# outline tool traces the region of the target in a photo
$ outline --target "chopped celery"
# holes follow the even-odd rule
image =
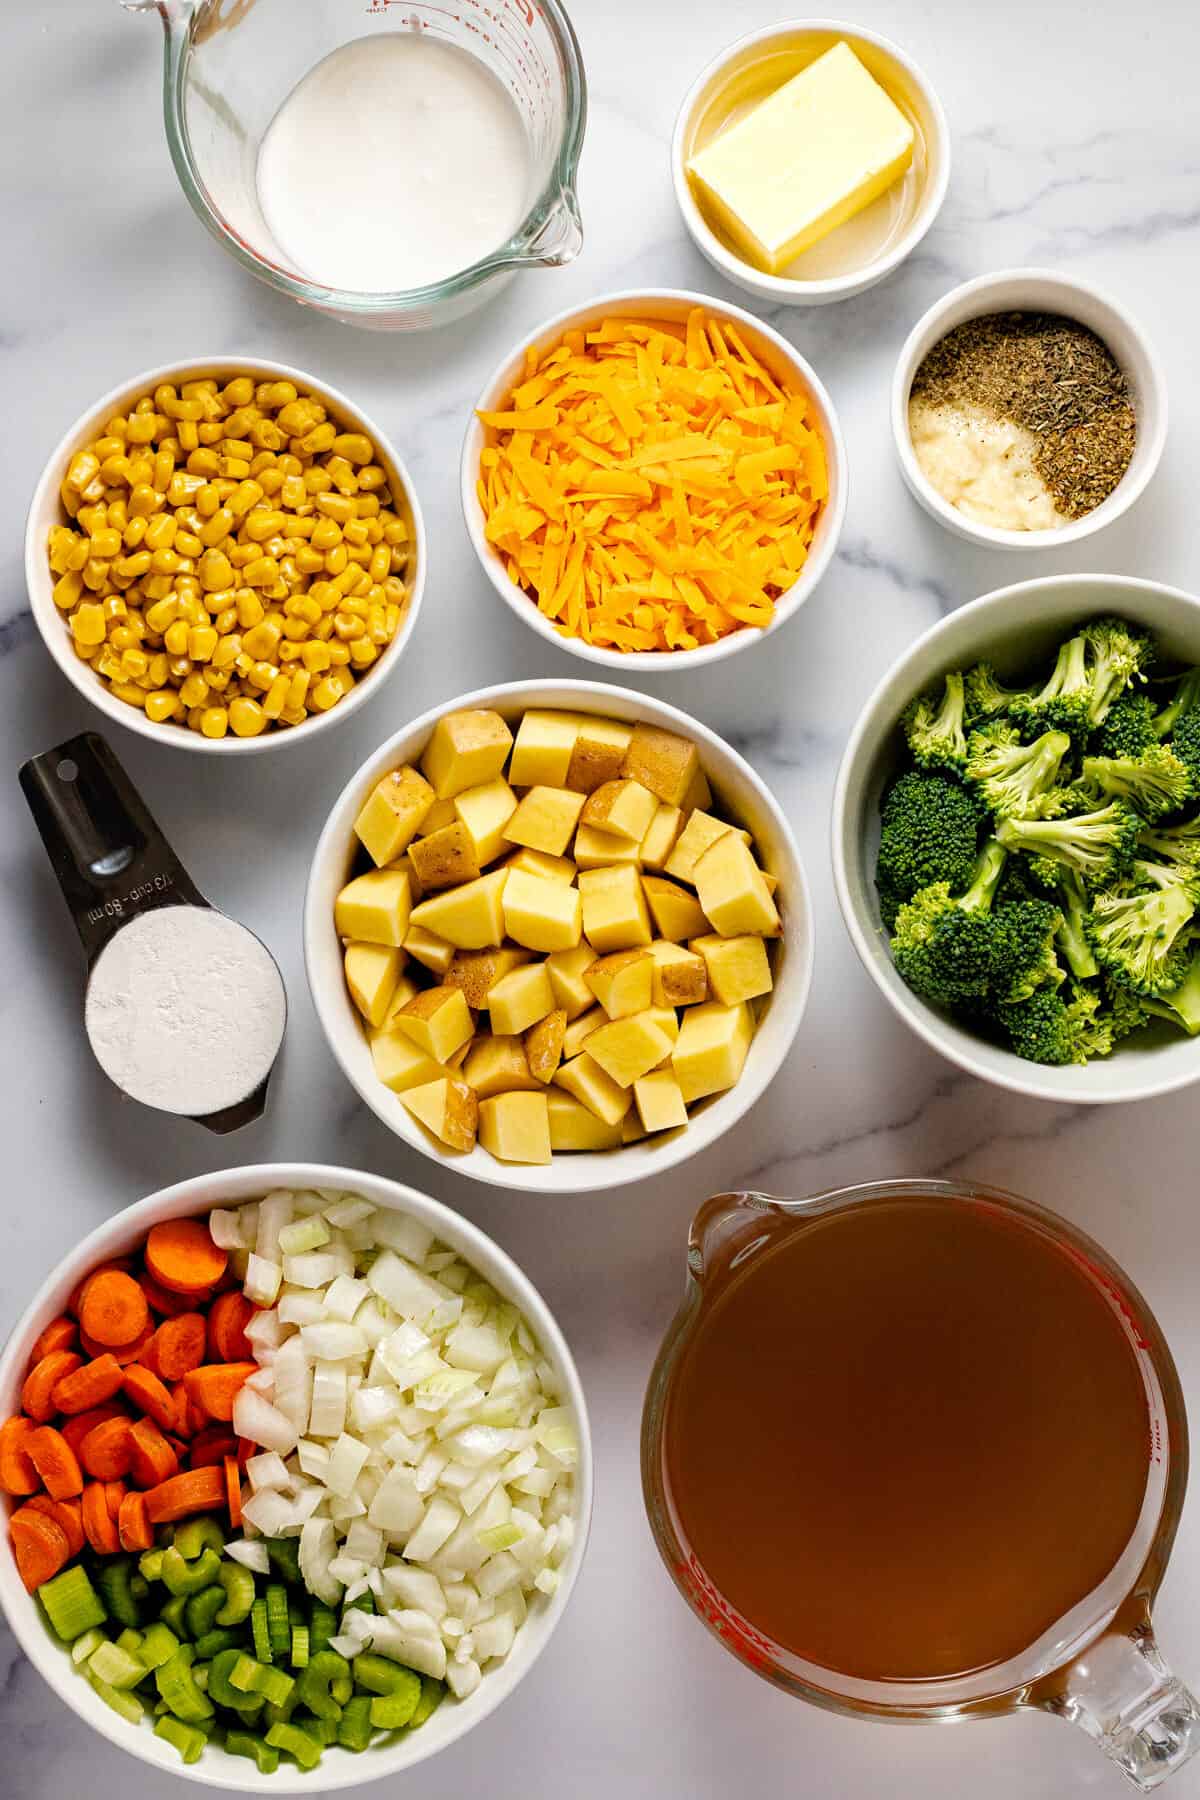
[[[367,1695],[353,1697],[344,1707],[338,1726],[337,1742],[344,1748],[354,1752],[366,1751],[370,1743],[373,1729],[370,1716],[372,1701]]]
[[[306,1667],[310,1658],[309,1628],[302,1624],[292,1624],[291,1631],[290,1662],[295,1669],[302,1669]]]
[[[323,1746],[296,1724],[282,1722],[273,1725],[267,1733],[266,1742],[292,1756],[301,1768],[308,1769],[314,1768],[320,1761]]]
[[[289,1653],[291,1644],[291,1629],[288,1613],[288,1600],[286,1587],[281,1583],[268,1583],[265,1594],[268,1632],[272,1658],[285,1656]]]
[[[387,1657],[370,1652],[361,1652],[354,1660],[353,1669],[356,1686],[377,1695],[386,1695],[407,1691],[408,1683],[415,1680],[419,1694],[419,1678],[414,1676],[411,1670]]]
[[[350,1676],[350,1664],[334,1650],[326,1648],[316,1653],[298,1676],[296,1681],[298,1702],[319,1719],[338,1719],[341,1708],[330,1692],[330,1683]]]
[[[242,1654],[230,1671],[228,1679],[233,1687],[241,1692],[261,1695],[269,1704],[284,1705],[292,1694],[295,1684],[293,1678],[282,1671]]]
[[[149,1597],[150,1585],[148,1581],[136,1567],[132,1572],[130,1578],[130,1592],[132,1597],[139,1605]]]
[[[96,1571],[96,1582],[109,1617],[122,1627],[137,1627],[141,1621],[140,1609],[131,1591],[132,1562],[128,1557],[110,1556],[99,1562]]]
[[[178,1636],[186,1636],[186,1595],[176,1595],[166,1602],[160,1610],[160,1620]]]
[[[392,1687],[371,1701],[370,1714],[372,1726],[383,1729],[394,1729],[409,1725],[421,1700],[421,1681],[419,1675],[396,1664],[396,1679]]]
[[[184,1558],[177,1545],[173,1545],[164,1554],[161,1579],[173,1595],[191,1595],[218,1582],[221,1564],[218,1555],[210,1545],[205,1545],[198,1557],[190,1561]]]
[[[158,1621],[148,1626],[143,1634],[138,1654],[147,1670],[157,1669],[171,1657],[180,1647],[179,1639],[165,1623]]]
[[[54,1631],[60,1639],[70,1642],[103,1623],[106,1617],[105,1607],[82,1566],[77,1564],[41,1584],[37,1590],[38,1596]]]
[[[229,1680],[230,1673],[245,1653],[233,1647],[217,1652],[210,1665],[208,1692],[210,1698],[221,1706],[234,1710],[247,1717],[257,1714],[263,1706],[262,1695],[247,1693],[233,1687]]]
[[[271,1566],[284,1581],[299,1585],[302,1579],[299,1564],[299,1547],[297,1538],[268,1539],[266,1546]]]
[[[339,1719],[313,1717],[303,1721],[303,1729],[325,1748],[338,1742]]]
[[[209,1630],[197,1638],[195,1648],[198,1656],[205,1659],[210,1659],[223,1651],[240,1646],[243,1636],[235,1629],[218,1627]]]
[[[143,1638],[142,1632],[131,1628],[127,1628],[120,1633],[115,1641],[118,1647],[138,1658]]]
[[[343,1706],[352,1697],[354,1690],[352,1679],[348,1676],[333,1680],[330,1685],[330,1692],[334,1701]]]
[[[213,1627],[217,1615],[225,1605],[225,1590],[220,1584],[214,1584],[187,1598],[185,1617],[189,1633],[194,1639],[198,1639]]]
[[[442,1701],[445,1693],[445,1685],[433,1677],[423,1676],[421,1680],[421,1697],[415,1712],[409,1722],[409,1729],[413,1730],[425,1723]]]
[[[89,1672],[89,1682],[99,1697],[113,1710],[129,1722],[136,1724],[142,1720],[144,1708],[141,1700],[132,1692],[115,1688]]]
[[[200,1557],[205,1548],[210,1548],[219,1556],[224,1549],[225,1535],[215,1519],[208,1514],[190,1518],[177,1526],[174,1539],[174,1546],[185,1560],[191,1561]]]
[[[78,1666],[86,1661],[100,1644],[107,1641],[103,1632],[95,1628],[90,1628],[71,1643],[71,1656],[73,1664]]]
[[[155,1735],[170,1743],[178,1752],[184,1763],[193,1763],[199,1759],[207,1741],[204,1733],[192,1725],[186,1724],[168,1713],[157,1720],[154,1729]]]
[[[191,1666],[194,1654],[192,1647],[184,1645],[154,1671],[155,1684],[161,1697],[177,1718],[193,1724],[212,1715],[212,1704],[193,1679]]]
[[[253,1573],[246,1567],[225,1559],[220,1565],[217,1578],[224,1592],[224,1604],[216,1616],[216,1622],[222,1626],[234,1626],[249,1617],[256,1591]]]
[[[136,1687],[148,1672],[138,1656],[133,1655],[116,1643],[105,1642],[100,1645],[89,1659],[87,1666],[89,1673],[102,1683],[117,1689],[126,1689]]]
[[[289,1721],[298,1703],[294,1685],[292,1690],[283,1702],[267,1702],[263,1712],[263,1718],[268,1726]]]
[[[260,1662],[270,1664],[273,1659],[267,1607],[265,1598],[256,1598],[252,1605],[250,1615],[251,1629],[254,1653]]]
[[[269,1774],[277,1771],[279,1760],[278,1751],[264,1742],[262,1738],[252,1733],[239,1730],[230,1730],[225,1737],[225,1750],[231,1755],[247,1757],[255,1762],[259,1772]]]
[[[143,1552],[139,1559],[139,1572],[149,1581],[157,1581],[161,1579],[161,1575],[164,1553],[160,1547]]]
[[[333,1610],[323,1604],[314,1602],[311,1610],[309,1630],[310,1640],[310,1649],[312,1653],[327,1646],[331,1637],[337,1633],[338,1621]],[[282,1540],[289,1543],[295,1540]]]

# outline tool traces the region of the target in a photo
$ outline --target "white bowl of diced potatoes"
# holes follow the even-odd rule
[[[798,850],[777,802],[746,762],[704,725],[673,707],[618,687],[583,681],[534,681],[486,688],[433,710],[388,740],[350,781],[333,807],[313,856],[304,925],[307,972],[318,1016],[335,1057],[364,1102],[399,1136],[428,1156],[480,1181],[538,1192],[592,1191],[657,1175],[711,1145],[753,1105],[785,1059],[806,1006],[813,960],[812,909]]]

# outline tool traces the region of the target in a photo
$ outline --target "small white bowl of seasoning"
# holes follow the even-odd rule
[[[1035,550],[1071,545],[1116,521],[1139,499],[1161,460],[1167,429],[1167,392],[1162,368],[1143,330],[1113,298],[1089,284],[1045,270],[1023,269],[981,276],[952,290],[924,314],[911,331],[897,362],[891,393],[892,430],[903,479],[923,508],[955,535],[983,547]]]
[[[821,305],[858,294],[891,274],[925,236],[943,204],[950,173],[950,134],[943,108],[928,78],[906,52],[882,35],[864,27],[830,19],[796,19],[780,22],[742,37],[709,62],[690,88],[678,112],[671,152],[673,185],[685,225],[698,249],[729,281],[759,299],[777,305]],[[832,51],[837,54],[825,70],[836,78],[807,102],[818,143],[829,143],[834,134],[820,128],[819,109],[847,102],[866,106],[873,119],[867,132],[887,131],[887,113],[896,108],[912,131],[909,163],[874,196],[774,271],[752,257],[714,204],[714,194],[698,176],[697,162],[718,139]],[[866,146],[860,175],[867,177],[879,147]],[[860,66],[857,70],[845,59],[847,49]]]

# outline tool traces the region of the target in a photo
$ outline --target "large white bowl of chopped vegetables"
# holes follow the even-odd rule
[[[1062,1103],[1114,1103],[1158,1096],[1200,1079],[1200,677],[1200,600],[1177,589],[1124,576],[1068,575],[1010,585],[966,605],[922,636],[879,682],[849,739],[836,784],[831,823],[836,890],[850,937],[867,971],[891,1006],[926,1043],[969,1072],[1015,1092]]]

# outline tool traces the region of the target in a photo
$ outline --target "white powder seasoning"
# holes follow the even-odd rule
[[[136,914],[104,948],[92,969],[85,1002],[85,1027],[98,1062],[115,1084],[142,1103],[178,1115],[202,1116],[246,1098],[268,1074],[281,1044],[286,1016],[286,997],[280,973],[266,947],[244,926],[216,911],[184,904]]]

